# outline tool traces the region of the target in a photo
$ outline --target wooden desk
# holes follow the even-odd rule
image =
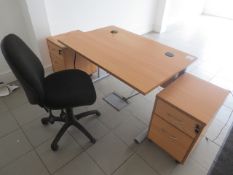
[[[77,31],[68,33],[64,36],[59,38],[60,42],[76,51],[92,62],[105,70],[141,93],[145,95],[152,90],[165,82],[184,69],[193,62],[195,58],[186,53],[183,52],[154,41],[132,33],[114,26],[111,26],[88,32],[83,32]],[[172,52],[175,56],[171,58],[164,55],[168,51]],[[111,31],[117,31],[118,33],[112,35]]]
[[[183,73],[187,66],[191,64],[196,58],[183,52],[137,35],[114,26],[111,26],[88,32],[82,32],[78,31],[68,33],[59,39],[63,44],[79,53],[92,62],[124,82],[141,93],[146,94],[155,88],[168,82],[172,79],[176,79],[181,72]],[[189,75],[185,74],[159,94],[156,100],[149,131],[147,136],[154,142],[159,145],[178,161],[183,163],[187,157],[199,137],[201,132],[196,133],[196,130],[202,131],[203,129],[210,121],[223,102],[228,92],[209,83]],[[169,57],[164,54],[169,51],[174,54],[174,57]],[[215,96],[215,101],[208,99],[213,93]]]

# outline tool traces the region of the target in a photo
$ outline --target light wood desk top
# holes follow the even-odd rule
[[[108,27],[102,28],[88,32],[79,32],[81,31],[70,32],[60,37],[59,41],[68,47],[69,47],[78,52],[92,62],[118,78],[144,95],[165,82],[171,78],[179,72],[183,70],[195,60],[195,58],[186,53],[183,52],[154,41],[132,33],[114,26],[110,26]],[[164,55],[168,51],[173,53],[175,56],[171,58]],[[112,30],[118,31],[118,33],[112,34]]]
[[[78,33],[82,31],[78,30],[75,30],[77,31],[74,31],[66,33],[61,34],[54,36],[50,36],[46,39],[48,40],[56,45],[61,48],[65,48],[67,47],[60,42],[58,41],[61,39],[67,35],[67,34],[72,33]]]
[[[211,120],[223,103],[225,99],[229,93],[229,91],[208,82],[207,82],[187,73],[179,78],[168,86],[165,90],[160,92],[158,95],[159,98],[165,99],[170,103],[177,108],[182,109],[186,113],[192,116],[196,116],[194,117],[201,122],[206,125]]]

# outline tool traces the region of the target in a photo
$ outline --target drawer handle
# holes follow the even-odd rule
[[[62,50],[60,48],[58,51],[59,55],[63,54],[62,53]]]
[[[178,140],[177,139],[177,137],[173,136],[169,136],[170,139],[174,141]]]
[[[160,131],[168,135],[168,138],[173,141],[176,141],[177,139],[178,138],[172,135],[169,134],[171,133],[168,133],[165,129],[161,128],[160,127]]]
[[[197,124],[195,128],[195,133],[198,134],[199,133],[201,128],[199,128],[201,127]]]

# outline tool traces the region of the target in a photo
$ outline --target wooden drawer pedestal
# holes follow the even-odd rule
[[[172,83],[157,95],[154,108],[152,115],[148,134],[148,138],[159,146],[163,149],[169,154],[177,161],[181,163],[185,163],[184,162],[199,139],[200,136],[204,129],[212,120],[218,110],[221,106],[227,96],[229,92],[223,89],[189,74],[185,74]],[[214,94],[215,98],[214,100],[210,97]]]
[[[59,42],[59,38],[66,34],[61,34],[63,35],[59,35],[50,37],[47,38],[47,42],[49,50],[49,52],[52,64],[53,70],[55,72],[67,69],[79,69],[84,71],[90,75],[96,72],[97,68],[97,66],[96,65],[92,63],[80,54],[78,53],[74,53],[76,52],[69,48],[68,48],[61,43]]]

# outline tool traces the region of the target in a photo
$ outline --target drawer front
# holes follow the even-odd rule
[[[50,53],[51,60],[54,73],[55,72],[60,71],[65,69],[64,61],[63,57],[55,55],[52,53]]]
[[[82,56],[80,55],[79,54],[76,62],[76,68],[78,68],[84,71],[88,74],[90,75],[91,74],[95,73],[97,70],[97,66],[92,63],[88,60]]]
[[[182,162],[188,152],[191,145],[193,141],[193,139],[189,136],[180,131],[159,117],[155,115],[152,120],[152,122],[149,131],[148,138],[150,139],[158,145],[167,152],[178,161]]]
[[[76,56],[75,66],[76,68],[84,71],[88,74],[92,74],[92,73],[96,72],[97,67],[80,54],[78,53],[77,52],[75,56],[75,52],[72,49],[68,48],[64,49],[63,50],[63,54],[65,61],[65,65],[66,69],[73,69],[74,67],[74,59]]]
[[[49,41],[47,42],[48,44],[49,52],[54,55],[59,57],[60,55],[62,58],[63,54],[63,49],[54,44]]]
[[[203,125],[199,122],[183,112],[167,103],[159,99],[158,100],[156,106],[155,113],[165,120],[194,138],[195,137],[200,133],[203,127]]]

